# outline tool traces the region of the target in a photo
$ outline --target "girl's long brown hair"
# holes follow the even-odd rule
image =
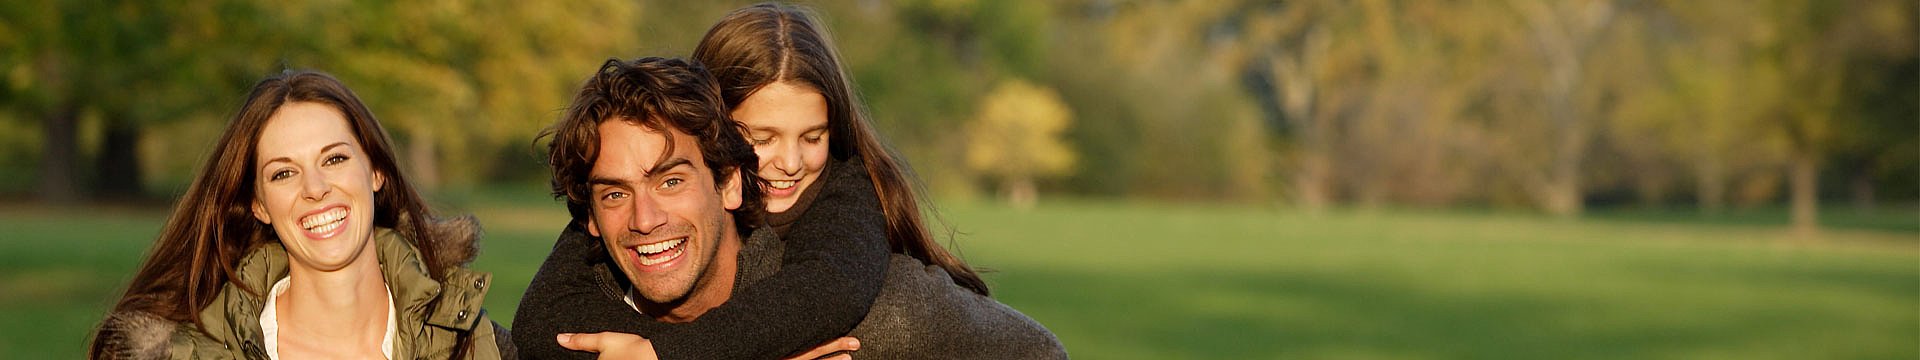
[[[829,152],[836,160],[858,155],[864,161],[886,217],[888,237],[891,249],[944,268],[956,283],[983,295],[989,294],[988,287],[975,271],[935,241],[922,216],[919,198],[923,197],[902,159],[884,144],[859,102],[823,23],[807,9],[791,5],[764,3],[732,11],[711,28],[696,48],[694,58],[705,65],[717,80],[728,108],[735,108],[747,97],[768,84],[783,81],[809,86],[826,98],[828,109]]]
[[[389,136],[362,102],[338,80],[323,73],[308,71],[288,71],[258,82],[226,128],[203,167],[175,207],[139,269],[110,313],[140,312],[178,323],[191,323],[205,331],[198,316],[235,276],[235,264],[256,246],[279,240],[270,227],[256,220],[250,212],[257,174],[252,170],[261,130],[282,105],[299,101],[332,106],[344,114],[355,137],[364,148],[373,170],[386,176],[384,188],[375,195],[374,226],[394,229],[420,249],[420,255],[434,280],[443,280],[447,270],[471,259],[446,259],[442,235],[430,230],[438,221],[399,169]],[[100,358],[105,350],[97,330],[89,349],[90,358]],[[254,289],[241,285],[240,289],[257,296],[265,289]]]

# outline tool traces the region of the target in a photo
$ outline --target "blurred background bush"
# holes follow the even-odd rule
[[[1498,207],[1574,216],[1593,206],[1689,207],[1709,212],[1790,203],[1795,226],[1816,227],[1820,202],[1867,208],[1886,203],[1912,203],[1920,193],[1920,119],[1913,1],[1770,0],[1753,2],[1625,0],[1511,1],[1116,1],[917,0],[812,2],[825,16],[880,128],[942,197],[1038,192],[1079,196],[1221,201],[1320,208],[1339,206]],[[490,184],[536,183],[544,176],[532,155],[531,134],[556,116],[580,80],[605,58],[685,55],[713,21],[740,2],[301,1],[210,0],[186,2],[21,0],[0,7],[0,175],[0,194],[49,202],[169,197],[183,188],[196,163],[252,82],[288,67],[334,72],[360,93],[401,142],[411,174],[436,191],[465,191]],[[1012,159],[968,167],[969,148],[1059,144],[1007,151],[1059,163],[1038,167]],[[969,122],[1049,125],[986,130]],[[1035,104],[994,105],[996,97]],[[1012,115],[992,115],[993,106],[1008,106]]]

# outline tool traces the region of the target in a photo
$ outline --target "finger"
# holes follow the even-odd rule
[[[601,352],[603,348],[601,342],[602,335],[597,333],[593,334],[576,334],[565,333],[557,335],[556,341],[563,347],[573,350],[595,352]]]
[[[851,337],[843,337],[820,345],[798,355],[789,358],[792,359],[816,359],[828,356],[836,353],[857,351],[860,345],[858,339]]]

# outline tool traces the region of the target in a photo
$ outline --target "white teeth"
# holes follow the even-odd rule
[[[655,265],[669,261],[674,259],[678,257],[680,251],[676,251],[674,255],[655,259],[644,257],[640,257],[640,265],[645,266],[650,266]]]
[[[338,227],[342,222],[347,214],[346,208],[335,208],[328,211],[318,214],[306,217],[301,220],[302,227],[311,232],[320,233],[324,233],[332,230]]]
[[[675,248],[686,240],[683,238],[651,244],[642,245],[635,248],[635,251],[641,255],[638,260],[641,266],[650,266],[666,262],[677,258],[681,251]],[[675,251],[672,255],[656,258],[651,258],[648,256],[668,251],[671,250]]]
[[[326,233],[332,231],[338,227],[343,223],[339,222],[332,222],[317,228],[309,229],[310,232],[317,233]]]
[[[656,254],[673,248],[684,242],[684,238],[678,239],[660,242],[652,244],[642,245],[635,248],[636,251],[644,255]]]
[[[786,180],[782,181],[769,181],[769,185],[774,188],[779,189],[786,189],[791,188],[796,185],[797,181],[791,180]]]

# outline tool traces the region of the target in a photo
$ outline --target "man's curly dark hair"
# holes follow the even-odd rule
[[[705,166],[712,171],[717,188],[725,185],[725,176],[741,176],[742,205],[732,211],[737,226],[743,233],[757,223],[762,206],[763,180],[754,172],[759,160],[751,145],[745,141],[742,125],[732,120],[714,80],[701,64],[680,59],[648,57],[629,61],[609,59],[582,87],[557,123],[543,130],[536,139],[552,137],[548,147],[548,166],[552,173],[551,192],[557,198],[564,199],[575,224],[584,226],[591,215],[589,175],[598,154],[598,125],[604,121],[624,121],[650,129],[664,131],[669,128],[695,137]],[[668,141],[661,160],[673,152],[674,142]]]

